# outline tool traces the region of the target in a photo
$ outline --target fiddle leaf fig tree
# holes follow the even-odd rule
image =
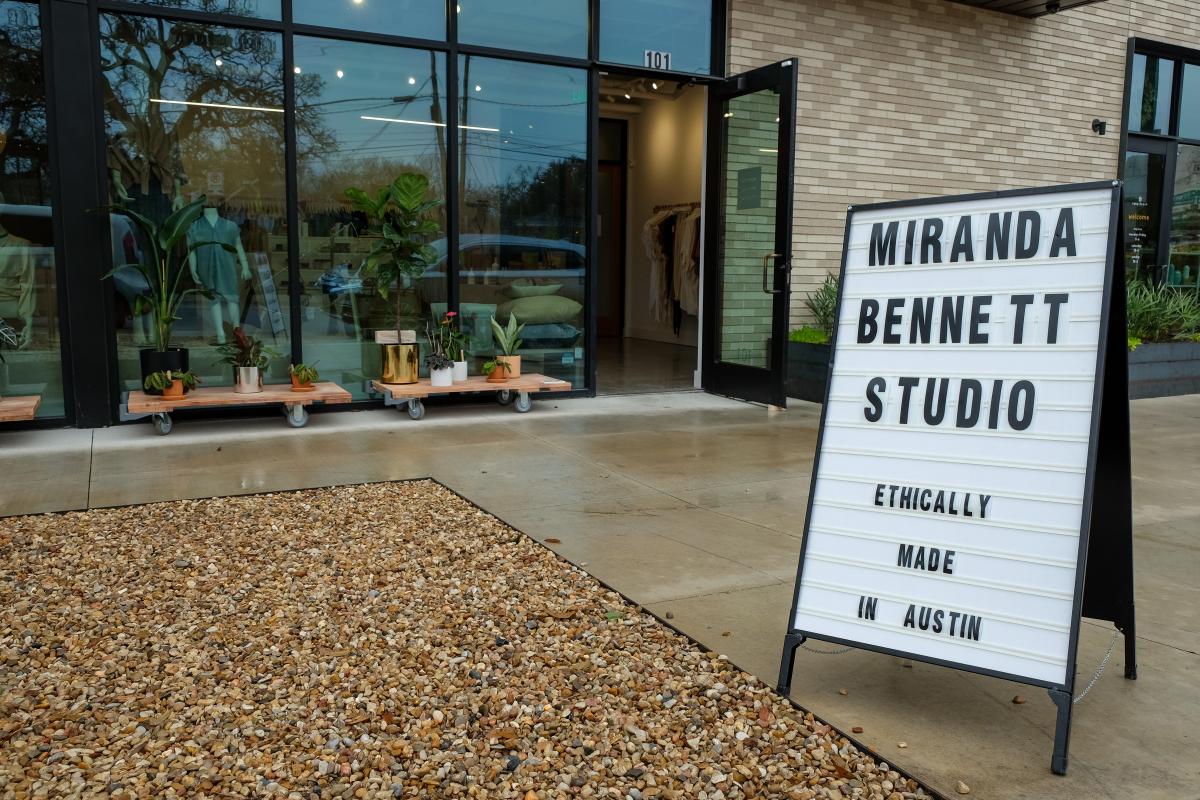
[[[103,277],[108,278],[125,269],[136,269],[148,284],[139,307],[148,307],[154,316],[155,347],[160,353],[169,349],[173,325],[180,319],[179,310],[184,300],[193,293],[211,298],[211,290],[202,286],[185,286],[185,278],[190,275],[187,259],[193,251],[206,246],[218,246],[230,252],[236,252],[235,248],[222,242],[199,242],[187,244],[187,234],[193,223],[200,218],[208,198],[202,197],[174,211],[160,223],[121,205],[107,207],[107,211],[125,216],[137,226],[144,244],[142,261],[133,263],[117,265]]]
[[[402,314],[402,290],[424,274],[437,258],[437,253],[427,242],[440,231],[440,227],[430,214],[441,205],[441,200],[425,200],[429,187],[429,179],[421,173],[402,173],[389,185],[382,187],[373,195],[355,187],[344,190],[354,209],[367,217],[371,232],[379,237],[362,263],[364,271],[375,277],[380,295],[386,300],[395,286],[395,314],[398,328]]]

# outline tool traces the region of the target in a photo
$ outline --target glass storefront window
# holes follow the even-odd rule
[[[602,61],[683,72],[706,74],[711,72],[711,3],[697,3],[693,0],[600,0],[600,57]]]
[[[1125,221],[1125,263],[1127,275],[1147,277],[1154,275],[1158,262],[1158,240],[1161,221],[1161,203],[1163,184],[1164,159],[1161,155],[1138,152],[1127,152],[1125,160],[1123,200]]]
[[[40,417],[63,416],[64,407],[51,198],[41,34],[38,4],[0,0],[0,56],[5,66],[0,82],[0,396],[41,395]]]
[[[1169,133],[1172,94],[1175,64],[1173,60],[1140,53],[1134,56],[1133,71],[1128,108],[1128,131],[1133,132],[1165,134]]]
[[[445,3],[441,0],[293,0],[293,18],[296,23],[418,38],[443,40],[446,36]]]
[[[167,9],[178,9],[228,15],[279,20],[281,16],[281,0],[130,0],[132,2],[155,6]]]
[[[41,395],[38,417],[60,417],[65,415],[52,210],[45,88],[39,6],[35,3],[0,0],[0,94],[0,396]]]
[[[446,61],[444,53],[297,36],[295,43],[295,59],[305,91],[298,93],[297,119],[305,121],[298,139],[298,182],[301,224],[299,253],[304,360],[315,364],[323,377],[349,387],[361,400],[363,380],[380,376],[379,346],[374,343],[374,331],[397,329],[413,329],[424,342],[425,323],[446,310],[447,282],[444,258],[409,285],[380,287],[377,278],[362,264],[378,240],[374,221],[352,207],[345,190],[359,188],[373,197],[401,174],[416,173],[428,179],[427,201],[444,201],[448,139],[446,127]],[[426,214],[444,232],[446,207],[440,204]],[[444,256],[446,249],[444,234],[429,237],[431,246]]]
[[[1170,252],[1165,278],[1166,285],[1194,288],[1200,288],[1200,146],[1180,144],[1177,151],[1170,228]]]
[[[1183,138],[1200,139],[1200,64],[1185,64],[1184,69],[1180,113],[1179,134]]]
[[[457,143],[462,153],[460,215],[460,311],[476,362],[493,354],[495,346],[489,322],[493,315],[503,325],[512,314],[525,325],[522,371],[545,373],[583,387],[585,338],[587,75],[584,70],[460,55],[462,130]]]
[[[188,244],[207,243],[190,255],[184,287],[201,291],[187,296],[174,326],[172,345],[189,349],[191,370],[208,386],[231,385],[234,373],[217,352],[234,325],[259,338],[273,353],[266,381],[286,382],[290,353],[285,187],[282,41],[280,34],[145,17],[104,14],[100,20],[107,163],[111,201],[159,222],[178,208],[203,196],[208,201],[204,213],[187,231]],[[149,285],[135,268],[122,268],[114,276],[119,375],[123,389],[140,388],[139,350],[153,345],[153,317],[147,300]],[[141,260],[147,251],[131,221],[118,212],[111,215],[115,265]],[[296,125],[311,139],[316,123],[301,116]],[[297,81],[297,95],[310,90],[307,81]]]
[[[458,39],[462,43],[586,59],[588,52],[588,17],[587,0],[524,0],[516,4],[509,0],[457,0]]]

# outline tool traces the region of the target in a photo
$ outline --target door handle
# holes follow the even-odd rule
[[[774,289],[772,285],[772,275],[770,269],[770,263],[773,259],[781,257],[782,254],[776,253],[767,254],[763,259],[762,287],[763,293],[772,294],[778,294],[779,290]]]

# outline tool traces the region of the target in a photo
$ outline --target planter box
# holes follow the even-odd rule
[[[788,367],[786,387],[788,396],[812,402],[823,403],[824,399],[829,369],[831,346],[827,344],[817,344],[788,342]]]
[[[1200,342],[1143,343],[1129,354],[1129,395],[1132,399],[1180,395],[1200,393]]]

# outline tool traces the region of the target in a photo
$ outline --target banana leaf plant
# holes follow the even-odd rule
[[[402,173],[390,184],[379,188],[373,196],[358,188],[347,188],[345,194],[353,208],[366,216],[371,233],[378,238],[362,263],[363,272],[375,278],[380,296],[387,300],[395,285],[395,314],[397,329],[403,314],[402,289],[421,277],[437,258],[437,251],[428,245],[429,239],[440,232],[440,226],[431,216],[431,212],[442,204],[440,200],[425,200],[429,185],[428,177],[419,173]]]
[[[149,308],[154,318],[154,341],[156,350],[163,352],[169,349],[173,325],[180,320],[179,310],[184,300],[191,294],[212,297],[211,291],[203,286],[185,287],[185,279],[189,274],[188,259],[193,252],[204,246],[218,246],[232,253],[237,251],[233,246],[219,242],[197,242],[189,245],[186,240],[189,229],[202,215],[208,199],[202,196],[196,200],[176,210],[159,223],[124,206],[110,206],[105,210],[126,216],[138,227],[146,244],[142,261],[116,266],[103,277],[109,278],[122,269],[135,268],[144,278],[148,287],[139,308]]]

